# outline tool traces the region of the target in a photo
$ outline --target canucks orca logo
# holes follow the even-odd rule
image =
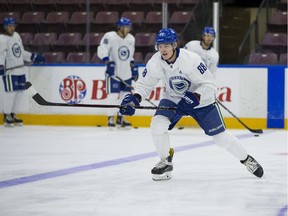
[[[129,49],[125,46],[121,46],[120,48],[119,46],[118,53],[118,58],[123,61],[127,60],[129,58],[130,54],[130,53]]]
[[[185,78],[181,76],[174,76],[169,78],[169,84],[170,88],[174,90],[175,92],[183,94],[186,91],[190,88],[191,84],[192,83]]]
[[[16,43],[14,44],[13,44],[12,48],[12,52],[15,57],[19,58],[21,55],[21,50],[20,46]]]

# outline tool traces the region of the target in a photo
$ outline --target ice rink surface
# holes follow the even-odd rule
[[[175,129],[169,133],[171,144],[175,149],[173,178],[168,181],[155,182],[151,178],[150,170],[159,160],[156,154],[148,128],[134,129],[126,131],[110,131],[106,128],[90,127],[62,127],[30,126],[7,128],[0,126],[0,216],[7,216],[287,216],[287,131],[281,130],[265,130],[263,135],[255,137],[248,130],[229,130],[238,137],[246,149],[264,168],[264,177],[259,179],[248,172],[244,166],[235,158],[224,150],[215,145],[211,138],[207,136],[199,129]]]

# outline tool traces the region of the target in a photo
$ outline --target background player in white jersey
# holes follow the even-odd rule
[[[204,62],[205,64],[212,73],[215,79],[219,57],[219,53],[211,46],[213,46],[213,42],[216,36],[216,33],[213,27],[212,27],[207,26],[203,28],[202,33],[201,40],[193,40],[187,43],[184,47],[186,49],[190,51],[192,51],[198,54]]]
[[[4,18],[3,25],[5,34],[0,34],[0,74],[4,83],[5,92],[3,100],[4,108],[4,125],[12,127],[14,124],[19,125],[23,125],[23,120],[16,118],[15,114],[18,110],[21,103],[21,99],[25,89],[26,76],[25,75],[24,62],[42,63],[46,62],[45,61],[44,57],[38,54],[29,52],[24,49],[20,35],[15,31],[16,25],[16,21],[12,18]]]
[[[132,27],[132,23],[130,19],[122,17],[117,23],[117,31],[107,32],[103,37],[100,42],[100,46],[98,48],[97,53],[99,57],[107,65],[106,72],[106,87],[107,97],[108,103],[115,103],[119,104],[122,99],[127,92],[131,92],[131,89],[127,85],[131,86],[132,80],[136,81],[138,78],[138,66],[135,65],[133,57],[135,50],[135,39],[133,35],[129,33]],[[125,120],[123,116],[118,113],[116,109],[108,109],[108,127],[115,128],[115,126],[123,128],[131,128],[131,124]],[[116,126],[115,123],[114,116],[117,112]],[[126,83],[126,86],[122,81]],[[120,80],[117,78],[119,76]]]
[[[177,36],[174,30],[165,28],[160,30],[156,37],[156,47],[159,51],[154,54],[147,64],[145,69],[136,84],[134,94],[130,94],[126,95],[121,104],[120,112],[125,115],[134,115],[135,111],[134,105],[138,106],[141,101],[149,96],[155,85],[161,80],[165,83],[165,90],[158,106],[171,107],[176,107],[176,111],[166,110],[157,110],[151,122],[151,129],[153,141],[156,149],[161,160],[155,166],[151,171],[154,180],[163,180],[170,179],[173,168],[172,162],[174,151],[170,146],[168,131],[172,129],[177,122],[185,115],[193,117],[204,131],[206,135],[211,136],[217,145],[224,148],[243,163],[251,173],[258,177],[262,177],[264,172],[262,167],[254,158],[247,154],[238,139],[226,130],[223,120],[215,100],[215,95],[217,88],[212,74],[201,59],[199,55],[184,49],[177,48]]]

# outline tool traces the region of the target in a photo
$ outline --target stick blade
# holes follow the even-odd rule
[[[51,105],[43,98],[42,98],[32,85],[32,83],[28,81],[25,84],[26,91],[28,92],[37,104],[42,105]]]
[[[258,134],[263,134],[263,130],[261,129],[250,129],[251,132]]]

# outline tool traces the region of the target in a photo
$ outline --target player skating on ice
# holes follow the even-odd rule
[[[120,112],[124,115],[134,115],[135,111],[134,105],[138,106],[141,101],[149,96],[156,84],[161,80],[166,85],[159,106],[172,107],[176,107],[176,111],[157,110],[151,122],[151,130],[153,142],[160,159],[160,160],[151,171],[153,180],[167,180],[171,178],[171,172],[173,168],[172,162],[174,151],[170,146],[168,130],[172,130],[175,125],[183,116],[187,115],[193,117],[204,131],[206,135],[211,136],[218,146],[224,148],[244,164],[249,171],[259,178],[263,176],[263,169],[259,163],[247,153],[236,137],[226,130],[221,114],[215,102],[215,95],[217,88],[212,74],[198,55],[185,49],[181,49],[177,48],[177,36],[174,30],[170,28],[163,28],[158,33],[156,37],[155,46],[158,51],[151,58],[148,62],[145,69],[136,84],[134,93],[126,95],[121,104]]]
[[[132,80],[136,81],[138,78],[138,66],[135,65],[133,57],[135,50],[135,39],[133,35],[129,33],[132,27],[132,23],[130,19],[122,17],[117,23],[117,31],[107,32],[103,37],[100,42],[97,52],[98,57],[106,64],[106,70],[105,74],[107,99],[108,103],[119,104],[127,93],[127,92],[131,92],[131,87]],[[118,113],[116,109],[107,109],[108,119],[108,126],[111,130],[116,126],[119,128],[131,128],[131,124],[124,119],[124,116]],[[115,125],[114,115],[117,114],[116,124]],[[116,78],[119,77],[120,79]]]
[[[0,75],[3,81],[5,90],[4,97],[0,99],[3,101],[4,109],[4,126],[8,127],[12,127],[15,125],[22,125],[23,121],[17,118],[15,114],[19,109],[21,105],[21,100],[24,93],[25,87],[26,77],[25,73],[24,62],[42,63],[46,62],[45,61],[44,57],[38,54],[29,52],[24,49],[20,35],[15,31],[16,25],[16,21],[12,18],[8,17],[3,20],[3,25],[5,33],[0,35]]]

